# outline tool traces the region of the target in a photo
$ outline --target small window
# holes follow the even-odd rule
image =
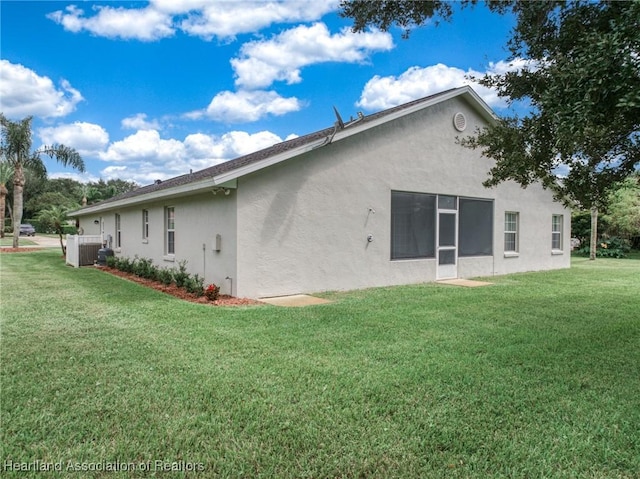
[[[391,259],[435,258],[436,206],[436,196],[427,194],[393,191],[391,195]]]
[[[167,207],[165,211],[166,213],[166,242],[165,247],[167,255],[175,255],[175,212],[174,207]]]
[[[552,215],[552,250],[563,251],[563,241],[562,237],[563,223],[563,215]]]
[[[505,212],[504,237],[504,251],[513,253],[518,252],[518,239],[519,213],[515,212]]]
[[[116,248],[121,248],[121,218],[120,214],[115,213],[115,244]]]
[[[438,195],[438,209],[444,209],[457,210],[457,196]]]
[[[142,213],[142,239],[144,240],[148,240],[149,234],[149,211],[143,208]]]

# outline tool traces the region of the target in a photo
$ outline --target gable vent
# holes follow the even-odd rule
[[[460,112],[459,112],[454,115],[453,121],[454,125],[454,126],[457,130],[461,132],[465,130],[467,126],[467,123],[466,118],[464,114]]]

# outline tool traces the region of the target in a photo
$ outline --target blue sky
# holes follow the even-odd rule
[[[508,62],[506,43],[514,18],[489,13],[482,5],[457,11],[452,21],[415,29],[408,40],[401,38],[402,31],[351,33],[351,20],[338,17],[338,1],[267,1],[155,0],[150,2],[32,1],[1,1],[0,66],[0,110],[14,121],[33,115],[34,147],[58,142],[78,149],[88,169],[83,175],[46,159],[50,177],[70,177],[84,182],[118,178],[144,184],[208,167],[290,138],[333,125],[335,105],[345,120],[361,111],[367,114],[470,82],[465,76],[518,68],[518,62]],[[506,103],[492,91],[472,83],[473,87],[498,114],[505,113]]]

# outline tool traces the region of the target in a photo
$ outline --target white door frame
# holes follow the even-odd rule
[[[458,211],[451,209],[444,209],[438,208],[437,213],[436,250],[437,252],[436,279],[452,279],[458,277]],[[441,230],[441,222],[443,223]],[[453,233],[451,230],[453,225]]]

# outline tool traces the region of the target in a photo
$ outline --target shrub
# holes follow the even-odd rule
[[[163,284],[167,286],[171,284],[173,281],[173,269],[166,268],[162,268],[157,270],[157,280],[161,282]]]
[[[73,235],[77,234],[77,228],[73,225],[64,225],[62,228],[63,235]]]
[[[184,260],[178,263],[178,269],[174,273],[174,280],[177,286],[182,288],[185,287],[190,275],[186,271],[186,265],[188,261]]]
[[[157,268],[149,258],[140,258],[136,255],[133,260],[126,257],[121,257],[109,256],[106,260],[108,266],[113,267],[121,271],[134,274],[142,278],[158,281],[167,286],[175,282],[176,286],[183,288],[188,292],[197,296],[201,296],[207,294],[204,287],[204,279],[197,274],[192,278],[186,271],[186,260],[179,263],[178,269],[174,268]],[[218,296],[219,288],[214,285],[209,285],[208,289],[209,293],[208,298],[214,301]]]
[[[218,286],[214,284],[209,284],[204,291],[204,294],[208,300],[213,301],[214,301],[218,298],[219,294],[219,286]]]
[[[134,260],[133,273],[143,278],[153,280],[157,280],[158,270],[152,263],[154,262],[150,259],[146,258],[139,258],[136,256]]]
[[[612,238],[601,239],[596,248],[596,257],[611,258],[624,258],[630,250],[630,246],[627,240],[617,237],[610,237]],[[590,252],[589,243],[577,250],[577,253],[584,256],[589,256]]]
[[[188,292],[194,294],[199,297],[204,294],[204,279],[200,278],[198,274],[193,277],[188,279],[187,284],[186,282],[185,288]]]
[[[134,261],[131,260],[127,257],[118,257],[116,261],[116,265],[115,265],[118,270],[129,273],[133,273],[134,265]]]

